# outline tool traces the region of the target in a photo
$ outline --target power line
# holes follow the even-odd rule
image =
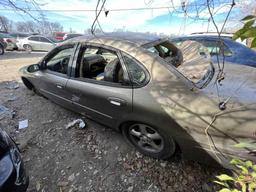
[[[129,8],[125,8],[109,9],[106,10],[110,11],[129,11],[150,10],[165,9],[178,8],[182,8],[182,6],[164,6],[162,7],[147,7]],[[33,12],[37,11],[54,12],[87,12],[95,12],[95,9],[75,9],[71,10],[63,9],[24,9],[25,11],[29,11]],[[190,4],[186,6],[189,7],[194,7],[203,6],[207,6],[207,4]],[[13,11],[13,9],[0,9],[0,11]]]

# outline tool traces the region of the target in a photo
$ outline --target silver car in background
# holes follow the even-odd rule
[[[53,39],[49,37],[45,37],[40,35],[33,35],[26,38],[20,40],[17,44],[18,48],[21,50],[25,50],[29,52],[34,51],[48,51],[55,47],[56,45],[56,41]]]

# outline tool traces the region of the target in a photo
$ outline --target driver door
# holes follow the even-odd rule
[[[67,80],[69,79],[70,71],[73,59],[73,57],[76,45],[72,44],[68,44],[70,45],[64,45],[60,47],[55,48],[45,59],[42,63],[42,67],[43,69],[41,72],[40,90],[39,90],[41,94],[53,101],[65,107],[70,108],[71,106],[70,95],[68,91],[66,89]]]

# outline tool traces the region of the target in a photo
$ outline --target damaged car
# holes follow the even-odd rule
[[[78,37],[65,42],[51,50],[39,63],[23,67],[20,71],[22,80],[26,87],[62,106],[122,132],[124,138],[142,153],[154,158],[167,159],[179,151],[185,158],[204,162],[225,164],[234,157],[256,160],[255,151],[251,149],[238,148],[234,146],[242,142],[253,143],[256,139],[256,100],[255,96],[256,84],[256,73],[249,66],[229,65],[225,66],[224,81],[215,81],[219,75],[219,67],[211,63],[210,54],[201,54],[197,51],[202,49],[201,44],[194,42],[186,43],[179,49],[167,39],[140,37],[127,37],[95,36],[93,37]]]
[[[28,177],[26,174],[23,162],[21,158],[20,152],[17,146],[13,140],[9,137],[7,133],[1,129],[0,130],[0,191],[3,192],[26,192],[28,185],[29,182]]]

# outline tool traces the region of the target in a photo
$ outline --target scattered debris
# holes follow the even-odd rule
[[[18,89],[19,87],[19,86],[18,82],[14,81],[10,81],[12,82],[7,82],[5,87],[8,89]]]
[[[69,181],[73,182],[75,178],[74,172],[73,174],[71,174],[68,178]]]
[[[14,118],[14,117],[16,113],[8,108],[2,105],[0,105],[0,120],[7,116],[10,118]]]
[[[43,125],[48,124],[53,122],[53,120],[49,120],[42,122]]]
[[[69,123],[68,124],[66,127],[66,129],[68,129],[76,125],[77,124],[78,124],[80,129],[82,129],[86,127],[86,126],[85,122],[81,119],[77,119]]]
[[[7,101],[14,101],[18,98],[14,95],[10,95],[12,96],[8,97]]]
[[[19,124],[18,129],[23,129],[28,127],[28,119],[21,121],[19,121]]]

